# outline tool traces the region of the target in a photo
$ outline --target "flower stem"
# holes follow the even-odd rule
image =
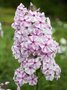
[[[38,84],[37,82],[36,89],[37,90],[38,90]]]
[[[36,88],[36,90],[38,90],[39,84],[39,83],[37,83]],[[39,72],[37,70],[36,74],[38,77]],[[39,80],[37,81],[39,82]]]

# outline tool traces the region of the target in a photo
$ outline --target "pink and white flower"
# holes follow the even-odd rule
[[[30,58],[31,59],[27,58],[29,59],[24,60],[21,65],[21,68],[22,66],[24,70],[27,74],[31,75],[36,72],[36,70],[40,68],[41,64],[40,60],[38,59],[40,58],[34,58],[36,59]]]
[[[38,77],[37,76],[33,74],[34,75],[31,75],[29,76],[28,81],[29,85],[33,86],[37,84]]]
[[[20,68],[18,68],[15,72],[14,76],[14,80],[18,86],[21,86],[26,83],[29,83],[29,85],[33,85],[32,86],[37,84],[37,80],[38,78],[35,74],[38,69],[41,68],[41,70],[44,75],[46,79],[46,80],[50,80],[51,82],[54,78],[56,79],[60,78],[61,69],[60,68],[56,63],[54,57],[55,59],[56,52],[57,54],[60,50],[59,44],[52,38],[52,29],[51,25],[50,20],[49,18],[45,16],[45,14],[40,12],[39,10],[34,10],[36,11],[29,10],[22,4],[20,4],[17,8],[14,19],[14,24],[13,22],[12,26],[15,30],[14,38],[14,42],[12,47],[12,51],[15,58],[16,59],[18,59],[18,61],[20,64]]]

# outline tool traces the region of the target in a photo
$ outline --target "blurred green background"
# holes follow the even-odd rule
[[[59,65],[60,66],[62,71],[61,76],[62,77],[58,80],[57,81],[55,80],[51,82],[45,80],[44,76],[40,73],[39,74],[40,79],[39,80],[39,89],[37,90],[67,90],[67,0],[0,0],[0,22],[2,23],[2,27],[4,34],[3,39],[1,36],[0,39],[0,83],[7,81],[9,81],[10,82],[8,86],[6,87],[9,88],[12,90],[16,90],[16,86],[13,80],[13,77],[15,69],[19,67],[19,65],[17,61],[18,60],[15,60],[12,54],[11,47],[13,43],[14,30],[11,28],[11,24],[13,21],[13,20],[15,13],[16,7],[22,2],[25,6],[29,7],[29,3],[32,2],[33,2],[34,5],[39,8],[40,6],[41,10],[41,11],[45,12],[46,16],[49,16],[51,20],[51,22],[53,29],[53,38],[57,41],[58,41],[62,49],[62,51],[60,55],[59,53],[56,57],[56,61]],[[36,86],[32,87],[27,85],[24,85],[22,88],[22,90],[36,90]]]

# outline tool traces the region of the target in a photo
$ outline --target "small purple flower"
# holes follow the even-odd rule
[[[31,74],[33,75],[29,76],[28,81],[29,85],[33,86],[37,84],[37,79],[39,78],[35,76],[37,75]]]
[[[36,70],[40,68],[41,64],[40,60],[38,59],[40,58],[34,58],[36,59],[30,58],[32,59],[27,59],[22,62],[21,67],[23,67],[24,70],[27,74],[32,75],[35,71],[36,73]]]

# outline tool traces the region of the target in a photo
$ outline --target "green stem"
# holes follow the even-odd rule
[[[36,88],[36,90],[38,90],[39,84],[39,83],[37,83]],[[38,73],[39,73],[37,70],[36,74],[38,77]],[[39,82],[39,80],[37,81]]]
[[[37,82],[36,89],[37,90],[38,90],[38,84]]]

